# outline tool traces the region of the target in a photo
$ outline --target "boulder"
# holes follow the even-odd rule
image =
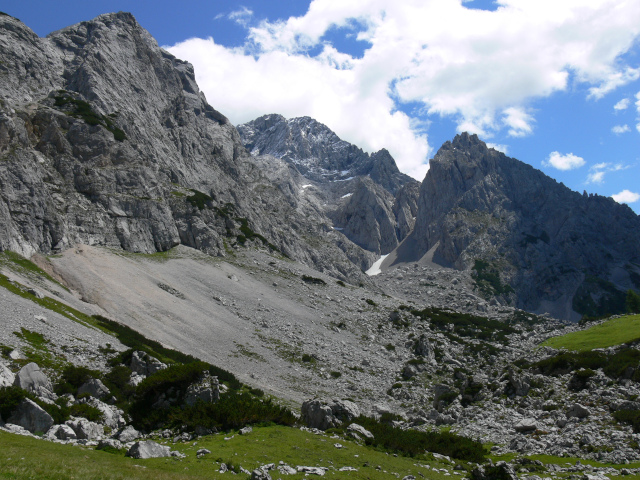
[[[40,432],[47,432],[54,423],[53,418],[44,410],[34,402],[26,397],[20,403],[16,408],[5,422],[18,425],[33,433]]]
[[[133,351],[130,366],[131,370],[139,375],[147,376],[157,372],[158,371],[167,368],[167,365],[161,362],[157,359],[149,355],[145,352],[139,351]]]
[[[268,472],[262,469],[258,468],[254,470],[253,470],[251,474],[251,480],[271,480],[271,477]]]
[[[78,439],[96,440],[104,436],[104,426],[83,418],[74,418],[64,423],[71,428],[75,433]]]
[[[74,440],[78,438],[74,430],[68,425],[64,424],[65,425],[55,425],[47,432],[46,436],[50,438],[55,438],[61,440]]]
[[[426,363],[433,365],[436,365],[435,353],[432,345],[428,338],[424,335],[421,335],[419,339],[415,342],[414,353],[419,356],[423,357]]]
[[[374,435],[369,431],[360,425],[355,423],[353,423],[348,426],[347,430],[351,432],[353,432],[366,438],[373,439]]]
[[[43,372],[42,372],[37,364],[32,362],[21,368],[14,380],[14,385],[36,395],[50,400],[54,400],[57,398],[53,391],[53,387],[51,382]]]
[[[15,380],[15,375],[11,371],[4,363],[0,362],[0,387],[7,387],[13,385]]]
[[[308,427],[324,430],[335,427],[345,422],[349,422],[360,415],[360,411],[356,404],[350,401],[344,400],[335,400],[330,404],[315,399],[306,401],[302,404],[302,419]]]
[[[518,480],[518,479],[512,466],[502,460],[493,465],[484,465],[474,468],[470,476],[471,480]]]
[[[449,385],[445,384],[436,384],[434,387],[434,394],[433,407],[439,411],[451,403],[458,397],[459,391],[453,387]]]
[[[530,382],[531,380],[529,374],[523,374],[517,373],[511,368],[509,368],[507,376],[508,379],[507,394],[514,394],[517,396],[526,396],[530,389]]]
[[[239,430],[239,434],[242,435],[246,435],[252,432],[252,428],[250,425]]]
[[[519,433],[523,433],[530,432],[537,430],[537,424],[534,418],[524,418],[516,423],[514,426],[515,431]]]
[[[126,455],[133,458],[139,459],[170,457],[171,453],[170,447],[161,445],[148,439],[147,441],[137,442],[127,451]]]
[[[81,403],[86,403],[98,409],[103,415],[103,419],[102,423],[114,430],[117,430],[124,427],[126,424],[123,411],[114,406],[109,405],[93,397],[89,397],[89,398],[81,400]]]
[[[123,447],[122,443],[118,440],[110,438],[106,438],[108,439],[101,439],[96,447],[97,451],[98,450],[112,449],[119,450]]]
[[[568,408],[566,415],[569,418],[573,417],[581,419],[588,417],[591,413],[589,409],[580,404],[576,403]]]
[[[199,380],[188,387],[185,395],[184,402],[186,405],[193,406],[199,401],[206,403],[213,403],[219,400],[220,394],[218,378],[205,373]]]
[[[139,438],[140,434],[132,425],[127,426],[118,434],[117,439],[124,443],[128,443],[133,441]]]
[[[102,399],[110,395],[109,389],[98,379],[92,378],[79,387],[77,394],[79,396],[86,393],[93,397],[98,399]]]

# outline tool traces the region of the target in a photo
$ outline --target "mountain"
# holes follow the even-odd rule
[[[302,187],[307,180],[286,162],[271,156],[251,156],[246,150],[235,127],[219,112],[210,106],[196,84],[192,66],[162,50],[131,14],[121,13],[103,15],[40,38],[18,20],[4,14],[0,19],[0,249],[16,251],[28,257],[35,253],[59,253],[76,244],[98,245],[145,253],[167,250],[180,244],[214,255],[225,256],[246,245],[275,251],[343,279],[356,282],[367,281],[362,273],[377,256],[360,248],[336,231],[315,197]]]
[[[393,253],[395,263],[428,259],[438,264],[462,270],[473,270],[481,289],[531,312],[549,313],[558,318],[578,320],[582,314],[592,316],[623,312],[626,289],[640,289],[640,218],[628,206],[619,204],[609,197],[576,193],[530,166],[490,148],[476,136],[464,133],[442,146],[430,164],[430,168],[421,186],[415,227],[409,238]]]
[[[353,242],[366,250],[380,254],[387,254],[401,242],[413,227],[416,212],[419,183],[399,171],[395,162],[387,150],[383,149],[372,154],[365,153],[359,148],[341,139],[328,127],[309,117],[286,119],[282,115],[270,114],[238,126],[243,144],[253,155],[269,155],[285,161],[308,181],[306,188],[311,187],[322,197],[321,204],[328,217],[332,219],[333,226]]]

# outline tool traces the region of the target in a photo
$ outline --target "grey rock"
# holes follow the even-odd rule
[[[75,418],[64,423],[71,428],[75,432],[77,439],[96,440],[102,438],[104,435],[104,429],[103,425],[88,420],[84,418]]]
[[[126,454],[127,456],[138,459],[156,458],[169,457],[171,451],[170,447],[161,445],[151,440],[147,440],[136,443],[130,447]]]
[[[512,392],[517,396],[526,396],[530,389],[530,376],[527,374],[517,373],[513,368],[509,368],[508,373],[508,380],[510,388],[508,390]]]
[[[188,387],[185,397],[184,402],[186,405],[193,406],[199,401],[206,403],[213,403],[219,400],[220,395],[219,384],[217,377],[211,376],[206,372],[205,375],[196,382]]]
[[[96,447],[96,449],[101,450],[109,448],[119,450],[123,448],[123,443],[118,440],[110,438],[106,438],[108,439],[101,439]]]
[[[308,400],[303,403],[301,408],[302,420],[305,424],[311,428],[317,428],[321,430],[324,430],[338,426],[341,422],[334,416],[330,406],[318,400]]]
[[[517,422],[514,426],[514,430],[519,433],[523,433],[535,431],[538,428],[537,423],[534,418],[526,418]]]
[[[239,430],[239,434],[242,435],[247,435],[253,431],[251,426],[247,426]]]
[[[254,470],[251,473],[251,480],[271,480],[271,478],[270,474],[266,471],[262,469],[259,468]]]
[[[149,355],[145,352],[139,351],[134,351],[131,358],[130,367],[133,372],[139,375],[148,376],[160,370],[167,368],[167,365],[161,362],[157,359]]]
[[[324,476],[324,475],[328,469],[324,467],[299,466],[295,467],[297,468],[298,473],[305,473],[305,475],[310,474],[322,476]]]
[[[11,371],[4,363],[0,362],[0,388],[4,387],[13,386],[15,379],[15,375]]]
[[[46,436],[54,438],[61,440],[74,440],[78,438],[74,430],[70,426],[66,425],[55,425],[47,432]]]
[[[568,407],[566,414],[568,418],[574,417],[580,419],[588,417],[591,413],[589,409],[580,404],[576,403]]]
[[[198,450],[197,451],[196,453],[198,457],[199,457],[211,454],[211,451],[207,449],[203,448]]]
[[[449,404],[456,398],[460,391],[449,385],[445,384],[436,384],[434,387],[434,395],[433,406],[436,410],[440,411]]]
[[[53,391],[53,387],[51,382],[41,370],[37,364],[32,362],[22,367],[15,377],[14,381],[14,385],[34,394],[37,396],[52,400],[57,398]]]
[[[117,437],[121,442],[126,443],[132,442],[140,437],[140,433],[132,426],[128,425],[119,433]]]
[[[362,426],[355,423],[351,423],[348,427],[347,429],[348,431],[356,433],[366,438],[373,439],[374,435],[369,431]]]
[[[41,433],[46,433],[54,423],[53,418],[44,410],[34,402],[32,400],[25,398],[20,403],[7,419],[5,422],[21,426],[32,433],[40,432]]]
[[[98,379],[92,378],[79,387],[77,394],[79,396],[86,393],[87,394],[98,399],[102,399],[110,395],[109,389]]]

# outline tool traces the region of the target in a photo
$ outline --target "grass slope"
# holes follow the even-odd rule
[[[588,351],[598,348],[604,348],[634,341],[640,339],[640,315],[630,315],[610,320],[582,331],[576,332],[561,336],[551,338],[542,343],[541,346],[547,346],[558,349],[563,348],[573,351],[581,352]]]
[[[184,459],[169,458],[142,460],[134,460],[123,455],[97,451],[87,448],[62,445],[0,432],[0,479],[121,479],[214,479],[236,477],[229,472],[222,474],[218,472],[221,462],[251,471],[261,465],[282,461],[295,468],[299,465],[330,467],[325,477],[344,479],[394,480],[409,475],[437,480],[444,480],[447,476],[441,471],[433,472],[432,468],[452,470],[452,463],[431,460],[418,460],[406,457],[391,455],[347,441],[313,434],[293,428],[278,426],[257,427],[248,435],[219,434],[200,438],[196,441],[176,444],[169,443],[172,449],[181,451],[188,456]],[[296,480],[304,478],[304,472],[285,477],[275,470],[271,474],[273,478],[281,477]],[[195,454],[201,447],[210,450],[211,454],[198,459]],[[357,471],[338,471],[345,466],[357,469]],[[335,443],[339,443],[344,447],[336,448]],[[247,478],[242,474],[237,478]]]

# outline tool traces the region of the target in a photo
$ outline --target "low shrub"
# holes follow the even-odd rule
[[[92,378],[99,378],[102,376],[100,371],[93,370],[80,366],[68,365],[63,371],[58,382],[54,385],[54,391],[57,395],[70,394],[75,395],[79,387]]]
[[[307,275],[302,275],[302,279],[305,283],[319,285],[326,285],[326,282],[322,279],[314,277]]]
[[[621,423],[625,423],[630,424],[633,428],[634,433],[640,433],[640,411],[636,410],[619,410],[613,413],[613,415],[616,420]]]
[[[103,413],[97,408],[91,405],[83,403],[75,404],[69,407],[69,414],[75,417],[81,417],[85,418],[90,421],[97,422],[101,422],[104,417]]]

